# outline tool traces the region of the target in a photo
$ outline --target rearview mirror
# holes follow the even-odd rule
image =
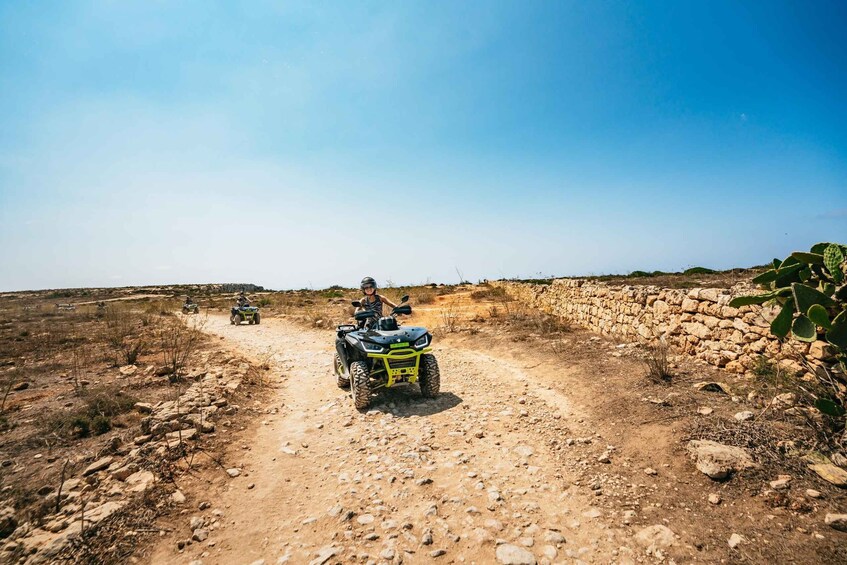
[[[359,308],[357,307],[361,307],[361,302],[359,301],[353,301],[351,302],[352,306]]]
[[[394,314],[402,314],[407,315],[411,314],[412,310],[411,306],[409,305],[400,305],[402,306],[398,306],[393,310]]]
[[[409,295],[404,295],[401,299],[401,304],[407,302],[409,299]]]

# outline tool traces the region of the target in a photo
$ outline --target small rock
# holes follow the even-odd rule
[[[721,503],[722,499],[720,495],[716,493],[713,493],[708,496],[708,502],[714,505],[717,505]]]
[[[713,413],[713,408],[709,407],[699,407],[697,411],[699,413],[697,414],[705,415],[709,415]]]
[[[208,537],[209,533],[207,529],[201,528],[197,528],[199,529],[194,530],[191,538],[195,541],[201,542],[205,541]]]
[[[727,543],[730,548],[734,549],[740,545],[744,541],[744,537],[734,532],[730,537]]]
[[[645,468],[644,471],[645,474],[654,476],[658,474],[656,470],[652,468],[648,467],[649,468]]]
[[[533,546],[534,544],[534,539],[531,537],[522,537],[518,539],[518,541],[521,545],[528,548]]]
[[[341,548],[330,545],[326,545],[321,548],[315,553],[316,557],[309,562],[309,565],[322,565],[337,555],[341,552]],[[288,562],[287,558],[283,563]]]
[[[603,453],[597,459],[598,463],[609,464],[611,463],[608,451]]]
[[[783,407],[793,407],[796,403],[796,394],[794,393],[788,392],[777,395],[774,399],[774,403]]]
[[[769,483],[770,487],[774,490],[785,490],[789,488],[792,477],[787,475],[780,475],[777,480],[771,481]]]
[[[687,448],[691,456],[695,460],[697,469],[711,478],[717,480],[726,479],[732,472],[756,466],[749,454],[742,448],[724,445],[710,440],[693,440],[688,443]]]
[[[649,552],[653,553],[657,550],[662,550],[667,548],[676,544],[676,537],[673,531],[663,525],[654,525],[641,529],[635,536],[636,541],[641,545],[648,549]]]
[[[847,532],[847,514],[836,514],[828,513],[825,517],[825,524],[835,529],[840,531]]]
[[[819,475],[823,479],[830,483],[843,488],[847,486],[847,471],[832,464],[822,464],[810,465],[809,468]]]
[[[566,543],[566,539],[564,535],[557,531],[550,530],[545,533],[544,538],[547,542],[554,544],[561,544]]]
[[[153,405],[149,403],[137,402],[133,407],[140,413],[145,413],[147,414],[152,413]]]
[[[323,565],[333,557],[341,551],[340,548],[333,546],[325,546],[318,550],[315,554],[316,558],[309,562],[309,565]]]
[[[496,558],[498,562],[504,565],[536,565],[537,563],[535,556],[527,550],[511,544],[500,544],[496,550]]]
[[[806,495],[811,498],[815,499],[819,499],[822,496],[820,492],[816,490],[812,489],[807,489],[806,491]]]
[[[238,477],[241,473],[240,469],[236,468],[231,468],[226,470],[227,474],[231,477],[233,478]]]
[[[20,382],[14,385],[12,388],[13,391],[22,391],[28,388],[29,388],[30,384],[29,382]]]
[[[370,514],[363,514],[357,518],[357,522],[361,525],[366,525],[370,524],[374,522],[374,516]]]
[[[380,553],[380,557],[389,561],[393,560],[395,555],[395,550],[392,548],[386,548]]]
[[[433,542],[433,538],[431,530],[428,529],[424,531],[424,532],[421,539],[421,543],[424,545],[431,545]]]
[[[92,474],[105,469],[109,467],[114,459],[110,456],[106,456],[96,461],[87,467],[83,472],[83,476],[88,476]]]
[[[430,552],[430,556],[434,558],[442,556],[446,554],[446,550],[442,549],[437,549]]]
[[[181,491],[177,490],[171,494],[171,498],[174,503],[177,504],[181,504],[185,503],[186,499],[185,495],[184,495]]]
[[[755,415],[752,411],[742,411],[735,414],[734,417],[737,421],[745,421],[753,419]]]

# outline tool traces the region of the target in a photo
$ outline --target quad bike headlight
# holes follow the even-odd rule
[[[377,353],[384,352],[385,348],[375,343],[363,341],[361,343],[366,351],[371,352]]]
[[[425,334],[419,338],[414,342],[413,346],[417,349],[424,348],[429,345],[430,339],[429,334]]]

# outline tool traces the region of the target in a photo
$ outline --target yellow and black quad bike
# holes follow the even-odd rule
[[[430,347],[433,338],[425,327],[400,327],[395,316],[411,314],[411,306],[407,305],[408,296],[404,296],[400,305],[393,309],[390,316],[378,317],[376,313],[368,311],[357,312],[355,316],[358,325],[342,325],[337,327],[336,352],[334,359],[334,372],[339,388],[350,388],[354,404],[358,410],[366,410],[370,404],[372,394],[382,389],[418,384],[422,395],[427,398],[436,398],[440,390],[440,374],[437,361]],[[360,307],[361,303],[354,300],[353,306]]]
[[[232,325],[240,325],[242,321],[246,321],[250,324],[260,324],[261,319],[258,307],[255,307],[247,305],[236,306],[231,309],[231,315],[230,319]]]

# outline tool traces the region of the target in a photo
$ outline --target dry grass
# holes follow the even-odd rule
[[[647,367],[649,380],[655,383],[670,383],[674,376],[669,359],[669,347],[664,338],[650,343],[643,345],[644,351],[644,362]]]

